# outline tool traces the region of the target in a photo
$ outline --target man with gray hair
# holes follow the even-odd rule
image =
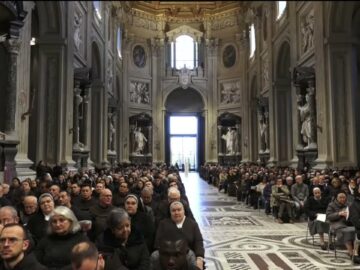
[[[181,195],[179,190],[175,187],[171,187],[168,189],[167,196],[167,200],[163,200],[160,202],[156,212],[155,213],[156,227],[162,219],[169,218],[170,218],[170,214],[169,207],[172,202],[177,201],[181,201],[184,206],[185,213],[186,217],[188,217],[194,220],[196,220],[195,219],[190,208],[188,203],[185,201],[181,199]]]
[[[296,212],[296,216],[295,219],[299,219],[302,213],[303,213],[304,205],[306,201],[309,196],[309,190],[307,185],[303,183],[303,176],[298,174],[295,178],[296,183],[292,185],[291,190],[292,199],[295,201]]]
[[[36,196],[30,195],[28,195],[24,197],[22,204],[22,209],[20,209],[19,214],[20,219],[22,224],[23,224],[25,227],[28,222],[30,218],[31,217],[37,212],[38,208],[38,201]]]

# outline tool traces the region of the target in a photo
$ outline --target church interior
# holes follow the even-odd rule
[[[360,89],[360,3],[336,1],[0,1],[0,182],[10,185],[15,178],[21,181],[43,178],[39,174],[48,168],[54,168],[49,178],[80,173],[80,179],[94,170],[96,176],[106,174],[112,178],[122,178],[116,169],[138,174],[135,178],[150,175],[155,179],[154,166],[161,176],[164,166],[178,170],[188,195],[190,204],[204,239],[206,269],[358,269],[354,264],[357,251],[350,252],[346,245],[334,252],[318,235],[311,236],[304,201],[272,203],[268,214],[262,187],[259,195],[254,195],[264,176],[274,186],[280,176],[285,186],[289,176],[298,185],[297,175],[302,175],[309,189],[306,197],[310,198],[317,187],[314,178],[332,182],[340,176],[346,195],[356,203],[360,182]],[[289,208],[303,210],[300,220],[283,220],[273,213],[273,208],[280,205],[281,213]],[[333,198],[339,196],[335,187],[328,192]],[[360,220],[352,224],[360,234]],[[288,191],[293,195],[293,187],[289,186]],[[61,172],[54,177],[55,168]],[[350,188],[353,179],[356,187]]]

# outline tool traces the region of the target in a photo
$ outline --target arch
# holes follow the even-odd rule
[[[65,15],[65,6],[64,8],[65,3],[60,1],[36,1],[36,8],[38,9],[39,19],[39,28],[40,36],[49,34],[52,35],[57,35],[65,39],[65,21],[67,21],[62,18],[68,18]]]
[[[171,85],[163,91],[164,95],[163,96],[163,102],[162,106],[165,111],[166,108],[166,101],[169,95],[175,90],[181,88],[178,84],[174,85],[175,84]],[[197,86],[191,85],[190,89],[194,90],[201,96],[203,104],[204,104],[203,109],[204,110],[208,109],[207,108],[207,101],[206,96],[204,93],[205,91],[199,87]],[[187,89],[186,89],[182,89],[180,90],[187,91]]]
[[[49,47],[45,48],[37,43],[31,47],[30,54],[30,68],[29,97],[35,99],[29,101],[35,104],[32,112],[29,117],[29,124],[27,150],[29,159],[36,163],[42,160],[51,164],[60,163],[62,148],[63,147],[59,142],[59,134],[54,131],[60,122],[59,106],[58,99],[63,86],[61,82],[62,78],[57,76],[63,66],[61,57],[63,49],[59,44],[66,46],[65,42],[67,17],[64,2],[36,1],[32,12],[31,27],[31,37],[41,40],[46,40],[51,39],[57,41],[53,44],[48,44],[52,49],[52,54],[49,53]],[[50,115],[49,111],[56,112]]]
[[[277,53],[276,69],[275,67],[276,74],[276,78],[279,79],[289,79],[291,76],[289,68],[290,68],[290,46],[288,42],[284,41],[279,48],[278,55]]]
[[[274,119],[270,119],[274,122],[275,132],[275,150],[272,154],[276,155],[276,158],[279,166],[288,166],[293,156],[293,141],[292,104],[291,81],[290,64],[291,66],[290,57],[290,43],[285,39],[281,44],[279,48],[276,60],[275,73],[275,99],[274,101],[275,115]]]
[[[91,71],[91,75],[93,80],[101,80],[102,76],[102,69],[100,52],[98,44],[94,41],[92,44],[91,53],[92,51],[91,58],[91,67],[92,67]]]
[[[181,88],[176,88],[168,94],[164,105],[167,111],[172,112],[177,112],[192,113],[199,112],[203,111],[204,107],[204,103],[201,95],[195,90],[191,88],[185,90]]]

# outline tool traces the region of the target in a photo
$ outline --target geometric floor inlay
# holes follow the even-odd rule
[[[319,240],[316,236],[314,246],[311,239],[306,240],[306,222],[291,224],[277,224],[272,216],[267,216],[264,212],[252,209],[237,201],[235,197],[230,197],[222,192],[218,192],[217,188],[200,179],[196,173],[190,173],[187,178],[181,174],[192,211],[199,224],[204,240],[206,265],[208,270],[250,270],[254,269],[265,270],[295,269],[306,270],[317,270],[360,269],[360,266],[353,264],[346,254],[345,249],[339,250],[336,260],[333,251],[328,252],[320,249]]]

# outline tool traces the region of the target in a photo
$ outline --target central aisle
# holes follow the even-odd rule
[[[345,250],[338,250],[338,255],[336,260],[333,251],[328,252],[320,249],[319,243],[315,237],[315,246],[312,245],[311,237],[306,242],[306,223],[284,224],[277,224],[271,216],[266,216],[263,211],[250,209],[236,200],[236,198],[218,192],[217,188],[201,179],[197,173],[189,173],[188,178],[181,172],[181,177],[185,185],[187,195],[189,199],[191,208],[202,232],[206,253],[207,270],[251,270],[255,269],[266,270],[284,269],[288,270],[299,269],[319,270],[326,269],[360,269],[359,265],[355,267],[346,255]]]

